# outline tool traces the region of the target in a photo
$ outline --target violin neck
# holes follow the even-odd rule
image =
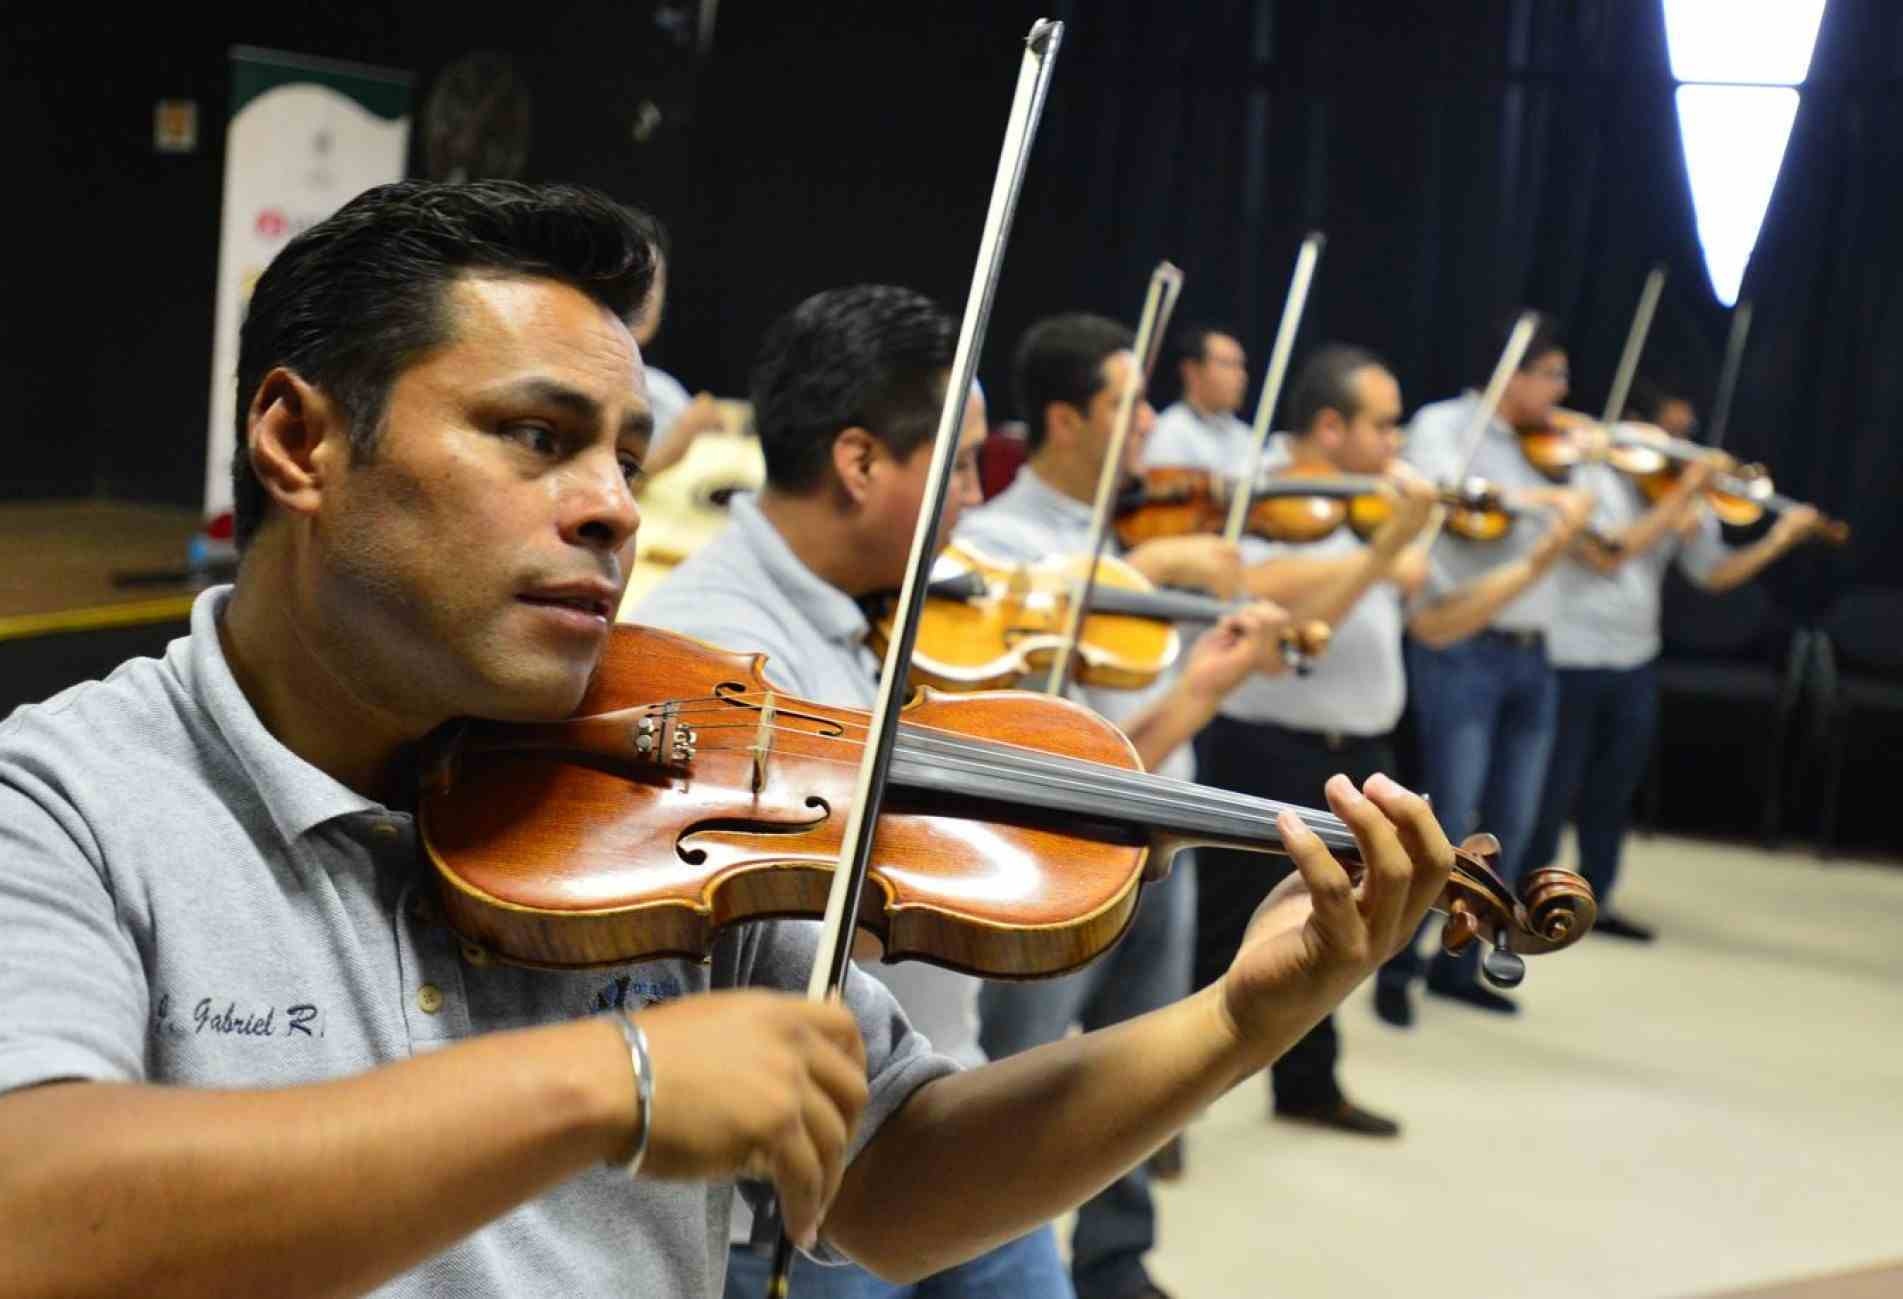
[[[905,726],[897,742],[891,774],[894,784],[917,795],[957,800],[977,799],[1034,814],[1058,814],[1069,823],[1082,821],[1125,833],[1134,842],[1210,845],[1270,853],[1286,852],[1275,818],[1291,808],[1333,853],[1347,861],[1359,860],[1359,848],[1350,829],[1332,814],[1163,777],[915,726]]]
[[[1254,500],[1295,497],[1319,497],[1333,499],[1350,499],[1380,491],[1384,480],[1373,475],[1333,475],[1335,476],[1271,478],[1259,484],[1251,495]]]
[[[1090,608],[1093,613],[1124,615],[1174,622],[1217,622],[1235,607],[1212,597],[1174,590],[1136,591],[1124,588],[1097,586],[1091,593]]]

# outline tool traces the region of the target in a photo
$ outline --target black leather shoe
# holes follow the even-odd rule
[[[1378,1017],[1391,1026],[1402,1028],[1411,1027],[1415,1018],[1410,996],[1406,988],[1381,984],[1377,984],[1374,993],[1374,1006]]]
[[[1273,1108],[1273,1118],[1313,1124],[1349,1134],[1380,1137],[1396,1137],[1400,1131],[1400,1125],[1395,1121],[1362,1108],[1342,1097],[1331,1104],[1312,1107],[1285,1107],[1278,1105]]]
[[[1655,932],[1648,927],[1638,924],[1615,913],[1603,912],[1598,915],[1591,932],[1642,943],[1655,941]]]
[[[1461,1002],[1475,1008],[1505,1015],[1516,1015],[1519,1009],[1516,1003],[1507,997],[1475,982],[1469,983],[1438,983],[1431,979],[1426,983],[1430,994]]]

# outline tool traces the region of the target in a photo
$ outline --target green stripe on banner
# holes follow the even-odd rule
[[[233,116],[252,100],[277,86],[296,83],[321,85],[350,97],[372,114],[390,121],[404,117],[409,110],[412,75],[399,71],[341,61],[237,45],[231,51],[233,77],[231,107]]]

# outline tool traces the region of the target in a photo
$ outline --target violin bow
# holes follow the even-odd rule
[[[826,1000],[838,995],[850,968],[851,942],[906,694],[904,687],[916,642],[920,614],[936,554],[938,526],[948,492],[967,401],[994,301],[1006,246],[1064,28],[1061,22],[1044,19],[1034,23],[1025,39],[1019,74],[942,410],[907,569],[888,642],[876,704],[870,713],[855,793],[847,815],[838,867],[834,872],[808,991],[810,1000]],[[793,1247],[782,1222],[766,1299],[787,1299]]]
[[[1752,320],[1753,306],[1749,299],[1738,302],[1730,325],[1725,352],[1714,400],[1711,421],[1710,446],[1715,450],[1722,450],[1731,409],[1741,371],[1742,360]]]
[[[1304,312],[1310,285],[1326,240],[1324,233],[1317,231],[1307,234],[1300,247],[1256,412],[1250,447],[1232,495],[1229,514],[1222,538],[1232,545],[1238,544],[1246,522],[1271,429],[1273,414],[1285,379],[1295,338]]]
[[[1093,595],[1098,568],[1109,531],[1117,492],[1123,480],[1122,463],[1134,422],[1136,405],[1147,385],[1184,280],[1183,272],[1165,259],[1153,269],[1139,321],[1132,357],[1136,372],[1121,395],[1096,492],[1086,552],[1090,560],[1073,594],[1064,628],[1046,685],[1046,693],[1054,697],[1064,692],[1088,605]]]
[[[1601,427],[1608,437],[1614,423],[1623,418],[1625,406],[1666,277],[1664,265],[1654,265],[1647,274],[1602,416]]]
[[[1537,313],[1525,310],[1517,318],[1480,401],[1472,414],[1469,425],[1463,436],[1463,449],[1458,470],[1449,486],[1457,486],[1466,479],[1474,457],[1503,396],[1505,387],[1522,363],[1537,325]],[[1445,505],[1436,505],[1428,525],[1415,545],[1424,552],[1435,543],[1445,523],[1447,511]]]

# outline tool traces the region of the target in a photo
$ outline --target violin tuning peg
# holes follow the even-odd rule
[[[1502,946],[1496,945],[1487,952],[1481,962],[1482,971],[1489,983],[1501,988],[1515,988],[1524,980],[1525,964],[1523,958]]]
[[[1460,846],[1463,852],[1482,859],[1487,866],[1497,872],[1501,846],[1496,837],[1487,833],[1476,833],[1467,837]]]
[[[1460,952],[1478,936],[1480,926],[1475,916],[1461,904],[1457,903],[1442,930],[1441,943],[1443,950],[1450,954]]]

